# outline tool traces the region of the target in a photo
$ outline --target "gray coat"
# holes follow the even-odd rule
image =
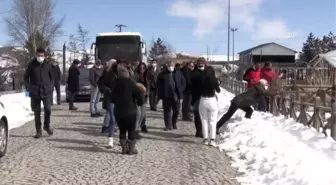
[[[100,78],[102,75],[104,69],[102,68],[98,68],[94,66],[94,68],[93,66],[90,70],[89,77],[90,84],[95,87],[98,85],[98,82]]]

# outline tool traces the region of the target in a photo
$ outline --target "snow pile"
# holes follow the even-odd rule
[[[9,123],[9,129],[17,128],[30,121],[33,119],[33,113],[31,109],[30,100],[30,98],[25,96],[25,92],[21,93],[8,94],[0,96],[0,100],[4,105]],[[65,100],[65,88],[63,85],[61,88],[61,101]],[[54,105],[56,102],[56,94],[54,91]],[[41,103],[41,107],[43,107],[43,103]]]
[[[220,150],[225,150],[235,161],[233,165],[239,169],[239,175],[238,179],[242,184],[263,185],[336,185],[336,177],[334,173],[336,170],[336,143],[331,138],[327,138],[321,133],[316,132],[313,128],[307,128],[291,119],[287,119],[283,116],[275,117],[268,113],[255,112],[250,120],[244,118],[244,112],[239,110],[229,122],[222,137],[224,138],[223,143],[219,145]],[[226,104],[224,113],[229,105],[229,101],[233,98],[228,96],[229,93],[224,90],[222,104]]]

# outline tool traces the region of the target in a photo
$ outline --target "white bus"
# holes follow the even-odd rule
[[[111,59],[117,59],[126,61],[133,62],[137,61],[147,63],[147,53],[146,44],[140,32],[111,32],[109,33],[101,33],[97,34],[96,38],[96,42],[92,44],[92,49],[94,49],[95,59],[99,59],[105,62]]]

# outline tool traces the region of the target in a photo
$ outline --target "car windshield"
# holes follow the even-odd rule
[[[79,85],[82,86],[86,86],[90,85],[89,78],[89,73],[90,69],[88,68],[79,68],[80,75],[79,76]]]

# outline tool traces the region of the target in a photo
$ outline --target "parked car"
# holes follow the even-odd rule
[[[0,136],[0,158],[4,156],[7,150],[8,139],[9,135],[9,126],[8,121],[3,103],[0,102]]]
[[[80,67],[79,70],[80,73],[79,78],[79,90],[76,94],[75,99],[75,101],[89,101],[90,99],[91,93],[90,95],[91,86],[89,80],[89,76],[90,68],[88,67]],[[68,87],[66,84],[66,90],[65,88],[66,94],[66,100],[68,103],[69,99],[69,95],[70,93],[68,89]]]

